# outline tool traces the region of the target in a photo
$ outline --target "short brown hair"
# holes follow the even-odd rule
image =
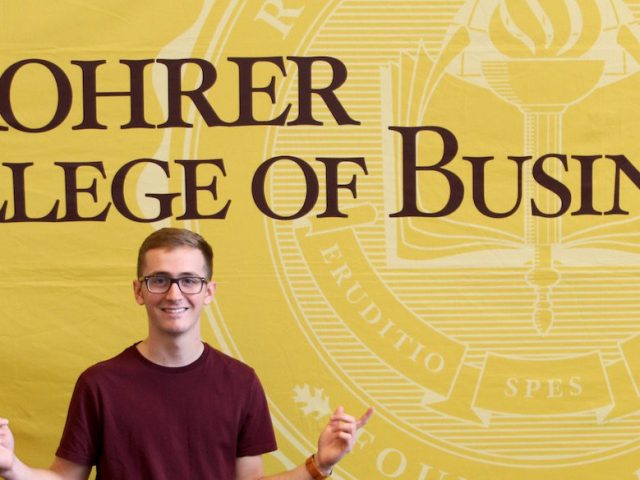
[[[152,249],[161,248],[171,249],[181,247],[190,247],[198,249],[203,255],[205,260],[206,276],[209,281],[212,277],[213,269],[213,250],[209,243],[200,235],[187,229],[175,228],[163,228],[152,233],[144,240],[139,249],[137,261],[137,278],[141,277],[144,264],[144,259],[146,252]]]

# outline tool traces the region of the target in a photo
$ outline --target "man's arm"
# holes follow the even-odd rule
[[[8,420],[0,418],[0,477],[10,480],[86,480],[88,479],[91,468],[86,466],[76,464],[60,458],[56,457],[49,470],[41,469],[34,469],[29,467],[23,463],[16,457],[14,452],[15,444],[13,436],[8,424]]]
[[[351,451],[355,443],[357,431],[365,425],[373,413],[373,409],[369,408],[359,419],[345,413],[343,407],[338,407],[322,432],[318,440],[318,452],[314,455],[313,464],[320,474],[329,476],[333,468],[347,453]],[[312,476],[305,465],[301,465],[290,471],[264,478],[261,456],[239,457],[236,462],[236,480],[258,480],[262,479],[281,480],[312,480]]]

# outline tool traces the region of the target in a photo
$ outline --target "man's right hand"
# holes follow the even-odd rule
[[[13,436],[9,426],[9,420],[0,417],[0,476],[4,476],[4,474],[11,470],[15,461],[14,449],[15,445]]]
[[[9,420],[0,417],[0,477],[9,479],[42,480],[87,480],[91,471],[91,467],[76,464],[55,456],[53,463],[49,469],[33,469],[19,461],[15,455],[15,443],[13,435],[9,427]]]

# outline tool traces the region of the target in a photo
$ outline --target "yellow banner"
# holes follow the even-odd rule
[[[0,416],[10,418],[21,460],[48,466],[58,441],[75,378],[89,365],[118,353],[146,334],[145,314],[131,298],[137,247],[146,234],[166,225],[186,227],[203,234],[214,245],[217,294],[202,318],[204,340],[255,367],[267,392],[281,450],[265,459],[272,473],[300,464],[316,447],[316,436],[337,404],[357,413],[372,404],[378,411],[334,476],[342,479],[490,480],[497,479],[640,479],[637,426],[640,410],[640,301],[637,294],[640,272],[640,151],[636,139],[640,85],[640,0],[453,0],[437,1],[307,0],[42,2],[4,1],[0,72],[0,289]]]

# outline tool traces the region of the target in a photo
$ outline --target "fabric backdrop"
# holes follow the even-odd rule
[[[64,1],[10,0],[1,3],[0,130],[0,415],[10,418],[22,460],[47,466],[55,450],[76,376],[91,363],[114,355],[146,334],[145,312],[132,299],[136,251],[144,236],[163,226],[188,227],[204,235],[215,248],[216,299],[203,315],[203,335],[210,344],[256,367],[267,392],[281,450],[265,459],[270,473],[299,464],[315,449],[316,436],[337,404],[358,415],[372,404],[378,411],[334,476],[339,479],[640,479],[640,247],[638,229],[640,210],[640,111],[640,0],[337,0],[318,2],[298,0]]]

